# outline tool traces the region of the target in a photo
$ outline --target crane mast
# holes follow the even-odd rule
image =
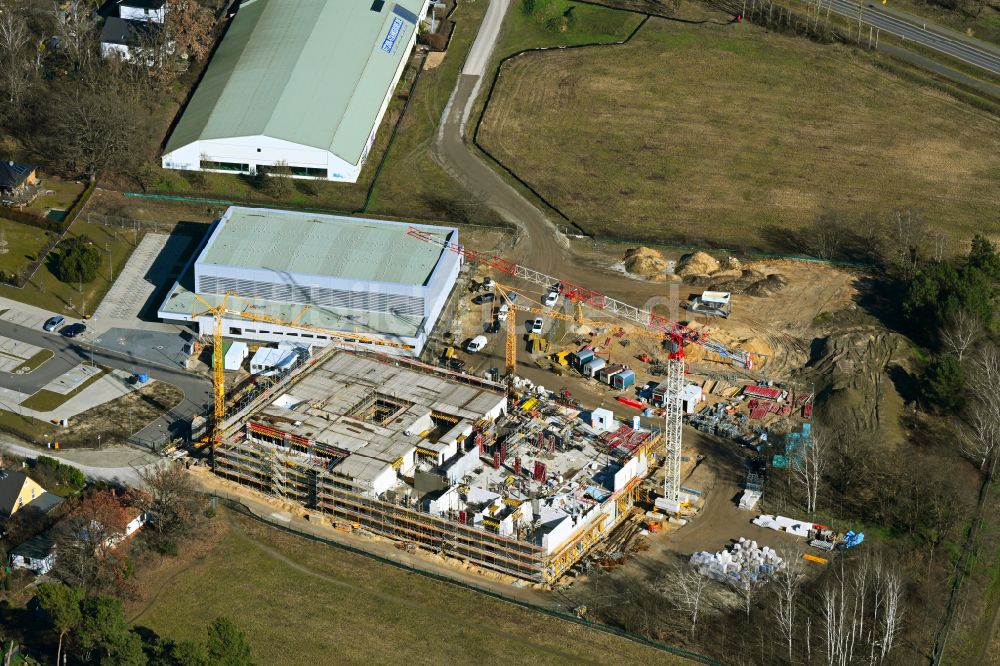
[[[585,304],[637,324],[647,332],[661,334],[669,346],[664,411],[664,496],[656,501],[657,507],[669,513],[679,514],[682,502],[680,483],[682,432],[682,395],[685,369],[684,348],[687,343],[696,344],[747,369],[752,369],[753,361],[750,353],[710,339],[707,334],[606,295],[523,266],[515,262],[452,242],[442,241],[417,228],[410,227],[407,234],[417,239],[456,253],[466,260],[484,264],[506,274],[549,288],[559,287],[564,297],[577,303],[577,318],[582,321],[581,306]],[[516,364],[516,345],[512,344],[513,334],[514,307],[512,303],[508,327],[506,363],[508,382],[512,381]],[[500,292],[509,303],[509,298],[505,289]]]

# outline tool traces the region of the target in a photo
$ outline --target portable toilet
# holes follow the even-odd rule
[[[582,372],[583,366],[595,357],[593,349],[587,348],[585,347],[572,354],[572,364],[575,369]]]
[[[582,375],[589,377],[594,377],[601,369],[605,367],[606,363],[604,359],[598,357],[592,359],[583,365],[582,370]]]
[[[635,381],[635,373],[630,369],[626,368],[611,377],[610,385],[617,390],[624,390],[634,385]]]

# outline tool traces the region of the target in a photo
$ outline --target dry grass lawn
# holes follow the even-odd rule
[[[295,537],[222,510],[215,520],[214,545],[199,559],[159,571],[139,583],[145,597],[131,608],[133,622],[174,638],[203,640],[207,624],[220,615],[229,615],[249,638],[257,664],[479,664],[502,663],[533,664],[679,664],[688,662],[626,640],[441,583],[321,544]]]
[[[1000,121],[931,90],[923,89],[883,72],[848,49],[765,32],[753,26],[683,25],[652,18],[629,44],[620,47],[543,52],[516,58],[505,67],[480,131],[479,142],[589,233],[635,239],[712,243],[739,248],[781,249],[786,229],[802,228],[830,209],[857,218],[865,214],[886,216],[897,208],[911,208],[959,242],[979,230],[996,233],[1000,206]]]

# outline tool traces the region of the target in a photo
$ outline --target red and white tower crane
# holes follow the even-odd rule
[[[637,324],[649,332],[661,333],[668,348],[668,369],[666,381],[664,438],[665,444],[664,468],[665,476],[663,497],[657,501],[657,506],[667,512],[679,513],[682,501],[680,483],[682,416],[681,397],[685,364],[684,349],[687,344],[696,344],[739,366],[752,370],[754,354],[711,339],[705,331],[697,330],[606,295],[543,273],[489,253],[481,252],[456,243],[440,240],[419,229],[410,227],[407,234],[418,240],[436,245],[460,255],[464,260],[483,264],[504,273],[551,289],[558,288],[564,297]]]

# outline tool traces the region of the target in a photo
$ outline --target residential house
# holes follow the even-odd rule
[[[164,23],[167,9],[166,4],[166,0],[118,0],[118,16],[123,19],[132,21]]]
[[[106,16],[100,39],[100,49],[102,57],[106,58],[113,54],[125,61],[131,61],[142,50],[149,50],[152,45],[158,43],[158,32],[163,29],[167,7],[165,0],[119,0],[112,11],[117,10],[117,15]],[[147,53],[148,66],[154,66],[159,59],[156,54]],[[172,54],[173,46],[167,45],[167,52]]]
[[[48,492],[35,481],[21,472],[4,470],[0,469],[0,518],[9,518],[26,507],[29,507],[42,513],[46,513],[61,502],[62,498]]]
[[[100,51],[103,58],[115,55],[125,61],[130,61],[144,50],[148,51],[157,42],[157,34],[161,27],[158,23],[142,21],[136,21],[112,16],[107,18],[101,32],[100,41]],[[155,65],[157,58],[151,52],[147,60],[150,66]]]
[[[125,509],[128,514],[129,518],[122,532],[110,534],[104,538],[100,545],[108,549],[113,549],[118,545],[137,532],[146,522],[147,518],[147,514],[134,507],[129,507]],[[77,535],[80,539],[85,541],[91,538],[90,530],[93,530],[93,537],[99,537],[104,531],[104,526],[94,520],[91,523],[89,528],[83,528]]]
[[[40,183],[37,173],[37,166],[33,164],[5,161],[0,163],[0,197],[6,200],[22,198],[27,191]]]
[[[53,568],[56,560],[55,543],[52,531],[49,530],[30,539],[10,551],[10,563],[12,567],[28,569],[40,575],[47,573]]]

